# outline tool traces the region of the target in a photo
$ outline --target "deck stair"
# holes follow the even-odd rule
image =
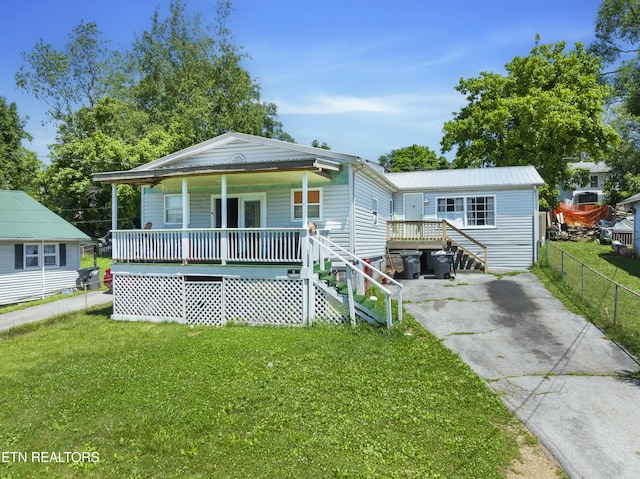
[[[329,294],[343,305],[349,307],[349,314],[352,324],[355,324],[356,316],[372,324],[383,324],[390,328],[394,320],[402,321],[402,285],[389,276],[324,237],[319,237],[312,240],[319,254],[314,266],[314,284]],[[385,297],[375,302],[365,295],[365,282],[374,286]],[[397,288],[397,310],[394,318],[391,302],[391,292],[387,287],[394,284]],[[384,284],[370,275],[375,274],[386,283]],[[380,307],[379,302],[384,302],[384,306]]]

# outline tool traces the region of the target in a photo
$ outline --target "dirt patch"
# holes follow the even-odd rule
[[[505,475],[506,479],[559,479],[568,477],[552,454],[539,442],[535,444],[526,443],[521,439],[521,445],[520,449],[521,461],[514,461]]]

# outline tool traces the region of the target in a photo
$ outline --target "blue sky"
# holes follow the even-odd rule
[[[250,56],[243,65],[261,86],[262,99],[276,104],[285,130],[294,137],[297,143],[308,145],[315,139],[325,142],[334,150],[373,160],[392,150],[415,144],[427,146],[439,153],[443,124],[464,105],[464,98],[454,90],[460,78],[475,77],[482,71],[504,72],[504,65],[516,56],[528,56],[538,33],[543,44],[565,40],[570,47],[576,42],[588,44],[594,39],[594,24],[600,0],[538,0],[534,2],[515,0],[455,1],[409,0],[383,1],[369,0],[277,1],[235,0],[228,24],[237,45],[242,46]],[[29,118],[25,129],[35,138],[27,146],[46,162],[47,148],[55,139],[55,126],[44,124],[46,105],[16,90],[14,76],[23,62],[22,53],[30,51],[40,39],[61,49],[67,41],[69,32],[82,21],[94,21],[114,47],[127,49],[134,38],[150,26],[153,13],[157,7],[163,17],[167,15],[169,2],[164,0],[120,0],[98,1],[76,0],[26,0],[22,2],[3,2],[3,27],[0,31],[0,96],[16,103],[20,116]],[[201,12],[205,20],[214,18],[215,0],[188,0],[188,10]]]

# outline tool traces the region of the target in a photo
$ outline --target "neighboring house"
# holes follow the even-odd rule
[[[623,242],[623,244],[629,244],[633,246],[634,255],[638,255],[640,251],[640,192],[618,203],[618,205],[632,210],[633,214],[633,221],[631,222],[633,227],[632,240],[629,242]]]
[[[114,294],[114,319],[174,320],[195,324],[223,324],[235,318],[257,324],[303,324],[318,317],[339,321],[354,314],[352,301],[345,302],[326,287],[324,258],[333,260],[332,273],[348,282],[353,279],[362,291],[362,283],[380,275],[388,255],[389,240],[406,242],[405,247],[436,251],[449,240],[464,250],[470,234],[478,234],[488,250],[483,262],[493,269],[525,269],[535,260],[537,217],[537,189],[543,182],[533,167],[385,174],[380,166],[357,156],[238,133],[230,132],[128,171],[97,173],[93,179],[112,184],[112,230]],[[152,230],[118,230],[116,185],[125,184],[141,186],[142,223],[151,222]],[[424,178],[424,185],[409,181],[415,178]],[[390,305],[385,285],[380,287]],[[448,219],[461,228],[444,223]],[[435,213],[439,203],[442,215]],[[384,278],[388,287],[393,279]],[[385,321],[390,322],[388,307]]]
[[[88,236],[23,192],[0,190],[0,304],[9,304],[41,298],[75,286],[80,266],[80,243],[91,240]]]
[[[604,189],[605,180],[608,176],[610,169],[604,162],[597,162],[579,161],[581,162],[571,163],[570,166],[574,169],[580,168],[589,170],[589,183],[584,186],[576,186],[572,189],[560,189],[559,201],[569,203],[576,205],[583,204],[593,204],[598,203],[602,204],[605,200]]]

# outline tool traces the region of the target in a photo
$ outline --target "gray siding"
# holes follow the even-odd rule
[[[9,304],[36,299],[75,287],[78,276],[77,271],[80,267],[80,246],[78,242],[66,243],[66,252],[67,264],[63,267],[45,268],[44,272],[40,269],[15,270],[15,242],[11,243],[0,243],[0,305]]]
[[[360,172],[356,172],[354,180],[355,184],[355,211],[356,255],[362,258],[377,258],[384,257],[386,252],[386,222],[390,214],[390,205],[391,193],[378,182],[374,181],[371,177]],[[378,211],[376,224],[374,224],[373,205],[373,199],[377,200]]]

